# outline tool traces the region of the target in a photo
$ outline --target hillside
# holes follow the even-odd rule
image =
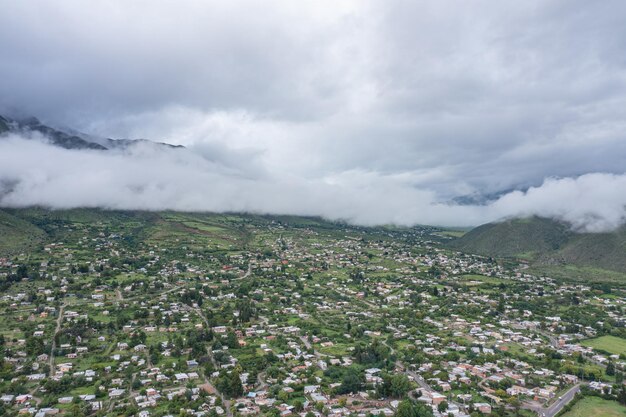
[[[610,233],[576,233],[570,230],[567,224],[544,218],[532,217],[534,218],[508,220],[503,222],[485,224],[472,230],[449,244],[454,248],[464,252],[503,258],[515,258],[528,260],[534,268],[557,273],[567,270],[567,274],[580,275],[594,273],[611,272],[626,273],[626,227]]]
[[[31,223],[12,215],[5,211],[0,210],[0,254],[5,255],[12,255],[32,248],[42,242],[45,236],[45,232]]]
[[[490,223],[476,227],[452,243],[454,248],[467,252],[496,257],[511,257],[529,259],[534,259],[540,254],[560,249],[571,238],[572,234],[567,225],[544,218],[533,217],[526,219],[513,219],[498,223]]]
[[[169,148],[181,148],[183,146],[151,141],[144,139],[114,139],[97,137],[72,130],[49,126],[44,124],[35,117],[30,117],[22,119],[14,119],[7,116],[0,115],[0,135],[7,133],[13,133],[22,135],[23,137],[30,138],[32,133],[37,133],[43,136],[53,145],[67,149],[75,149],[79,150],[84,149],[100,150],[123,149],[139,144],[152,144],[156,146],[163,146]]]

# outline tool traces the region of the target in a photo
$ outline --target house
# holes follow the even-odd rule
[[[31,399],[32,399],[32,396],[28,394],[23,394],[25,395],[18,395],[15,399],[16,404],[23,404],[27,402]]]
[[[59,414],[60,410],[56,408],[41,408],[35,415],[35,417],[45,417]]]
[[[432,399],[432,404],[434,405],[438,405],[443,402],[446,401],[447,396],[437,393],[432,393],[431,397]]]
[[[64,363],[62,364],[58,364],[57,367],[60,372],[64,373],[69,372],[72,370],[73,364],[69,363]]]
[[[311,394],[318,391],[320,387],[318,386],[320,385],[309,385],[304,387],[304,394],[306,395]]]
[[[125,391],[124,389],[112,389],[109,393],[109,397],[112,398],[117,398],[123,395]]]
[[[178,373],[174,375],[177,382],[186,382],[189,378],[189,376],[185,373]]]
[[[0,402],[1,400],[4,404],[8,404],[12,403],[15,397],[14,395],[7,394],[0,396]]]
[[[324,403],[324,404],[328,402],[328,400],[325,396],[318,393],[311,393],[311,400],[315,403]]]
[[[490,414],[492,410],[491,409],[491,405],[487,403],[474,403],[474,408],[478,411],[484,414]]]

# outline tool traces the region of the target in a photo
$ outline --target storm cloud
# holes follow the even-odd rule
[[[72,151],[13,136],[0,141],[0,182],[3,186],[2,205],[90,206],[137,209],[224,210],[318,215],[364,224],[396,223],[401,224],[475,225],[509,216],[536,214],[562,218],[585,230],[607,230],[623,223],[626,200],[626,25],[626,4],[617,0],[595,3],[580,1],[338,1],[331,5],[315,2],[109,1],[86,5],[76,0],[52,2],[12,2],[4,5],[0,18],[0,110],[39,116],[45,123],[72,127],[90,134],[124,138],[145,138],[187,146],[186,150],[169,151],[144,145],[117,152]],[[454,204],[461,197],[488,201],[483,204]]]

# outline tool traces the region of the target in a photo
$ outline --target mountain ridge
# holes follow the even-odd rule
[[[33,133],[36,132],[46,137],[52,145],[66,149],[79,150],[100,150],[104,151],[116,149],[125,149],[138,144],[147,143],[174,149],[185,147],[181,145],[174,145],[163,142],[158,142],[145,139],[120,139],[102,138],[69,129],[54,127],[45,124],[35,117],[16,118],[0,115],[0,136],[10,133],[19,134],[28,137]]]
[[[626,227],[623,226],[613,232],[595,233],[573,231],[572,226],[564,222],[540,217],[531,217],[519,219],[508,219],[500,222],[488,223],[477,227],[450,243],[450,247],[464,252],[493,257],[526,260],[532,267],[553,269],[557,267],[568,266],[591,269],[598,269],[626,274]]]

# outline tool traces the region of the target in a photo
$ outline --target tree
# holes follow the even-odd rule
[[[360,376],[354,369],[348,368],[344,373],[341,385],[337,389],[337,393],[340,394],[354,393],[359,391],[361,389],[362,383]]]
[[[380,394],[385,397],[388,396],[396,398],[402,398],[409,392],[411,388],[411,384],[408,378],[405,374],[396,374],[392,375],[386,374],[383,377],[383,384],[381,385]]]
[[[433,417],[433,413],[431,408],[423,404],[407,399],[400,403],[396,412],[395,417]]]
[[[88,415],[84,409],[77,403],[73,403],[70,407],[67,412],[68,417],[84,417]]]
[[[216,385],[219,391],[228,397],[233,398],[240,397],[243,393],[243,388],[240,377],[240,372],[237,368],[229,373],[223,373],[218,379]]]
[[[441,413],[445,412],[448,408],[448,404],[447,401],[442,401],[442,402],[438,404],[437,408],[440,413]]]
[[[293,402],[294,409],[296,412],[300,412],[303,410],[304,406],[303,402],[300,400],[298,399]]]
[[[374,364],[381,363],[388,359],[390,355],[390,351],[388,347],[381,343],[376,339],[368,346],[359,345],[356,346],[353,354],[357,362],[363,364]]]
[[[251,318],[255,316],[256,312],[249,299],[243,299],[238,301],[236,307],[239,311],[239,323],[245,323],[249,322]]]
[[[226,342],[225,344],[227,345],[229,349],[234,349],[239,348],[239,345],[237,337],[235,333],[231,331],[227,334]]]
[[[622,404],[625,405],[626,405],[626,389],[623,388],[625,387],[622,387],[619,392],[617,396],[617,401]]]
[[[506,400],[508,404],[517,410],[521,406],[521,402],[520,401],[517,397],[513,396],[512,396]]]
[[[37,337],[29,337],[26,341],[25,348],[26,352],[30,355],[32,356],[36,356],[44,352],[44,344],[42,339]]]
[[[28,276],[28,269],[26,265],[19,265],[16,272],[17,276],[17,278],[21,279],[29,277]]]
[[[289,399],[289,395],[286,391],[282,390],[278,393],[278,399],[283,403],[287,403]]]
[[[611,376],[615,375],[615,367],[612,361],[609,361],[606,368],[606,375]]]

